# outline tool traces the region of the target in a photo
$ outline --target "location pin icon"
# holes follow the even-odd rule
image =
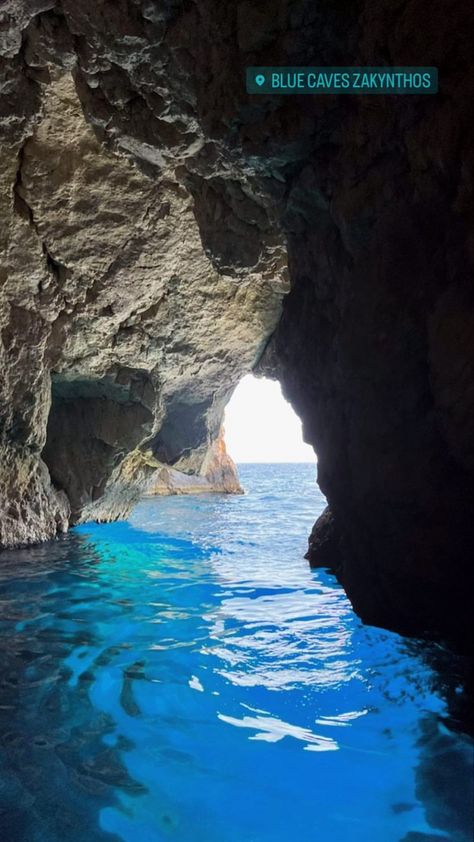
[[[261,74],[259,74],[255,77],[255,81],[258,86],[262,86],[264,84],[265,80],[265,76]]]

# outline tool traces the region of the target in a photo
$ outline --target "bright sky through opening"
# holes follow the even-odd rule
[[[235,462],[315,462],[316,458],[312,447],[303,442],[301,422],[288,402],[284,399],[279,382],[247,376],[240,381],[225,411],[225,439],[228,452]]]

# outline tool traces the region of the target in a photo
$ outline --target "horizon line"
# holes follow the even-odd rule
[[[261,461],[253,460],[238,460],[234,459],[235,464],[239,465],[240,464],[306,464],[317,465],[317,460],[270,460],[272,461],[265,460]]]

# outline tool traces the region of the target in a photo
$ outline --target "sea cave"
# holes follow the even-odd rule
[[[472,534],[474,521],[473,390],[474,380],[472,47],[474,12],[465,2],[282,0],[5,0],[0,7],[0,586],[0,746],[0,836],[6,842],[280,842],[293,832],[304,842],[469,842],[472,838]],[[225,413],[243,383],[274,385],[301,422],[307,457],[290,458],[284,432],[269,456],[235,466],[225,444]],[[256,86],[267,84],[260,68],[420,67],[437,68],[440,89],[428,95],[248,91],[249,68],[257,68]]]

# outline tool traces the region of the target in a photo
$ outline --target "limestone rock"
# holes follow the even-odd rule
[[[145,493],[149,496],[175,494],[188,494],[211,493],[239,494],[244,493],[238,478],[237,468],[226,450],[223,431],[218,439],[210,446],[198,474],[190,474],[165,466],[160,466],[152,475],[146,487]]]
[[[51,485],[46,464],[25,449],[6,448],[4,445],[0,450],[0,456],[2,469],[0,476],[0,500],[2,501],[0,523],[0,545],[4,547],[13,546],[25,546],[43,541],[58,533],[66,532],[68,528],[70,509],[68,499],[64,492],[55,490]]]
[[[12,515],[11,471],[12,457],[1,462],[6,492],[0,499],[3,543],[7,546],[51,537],[57,530],[55,487],[68,497],[72,524],[89,518],[101,520],[126,516],[143,490],[140,460],[122,461],[139,446],[152,451],[160,463],[203,476],[209,473],[211,485],[239,490],[231,469],[215,461],[225,403],[243,374],[253,367],[280,314],[282,291],[271,272],[266,280],[260,273],[240,274],[238,281],[217,271],[203,249],[190,195],[171,172],[151,179],[122,154],[104,149],[85,120],[70,72],[52,70],[43,91],[41,109],[21,150],[18,171],[12,174],[14,188],[3,295],[3,427],[6,444],[17,440],[15,472],[25,474],[35,464],[36,482],[15,491],[23,500]],[[46,462],[55,488],[51,488]]]

